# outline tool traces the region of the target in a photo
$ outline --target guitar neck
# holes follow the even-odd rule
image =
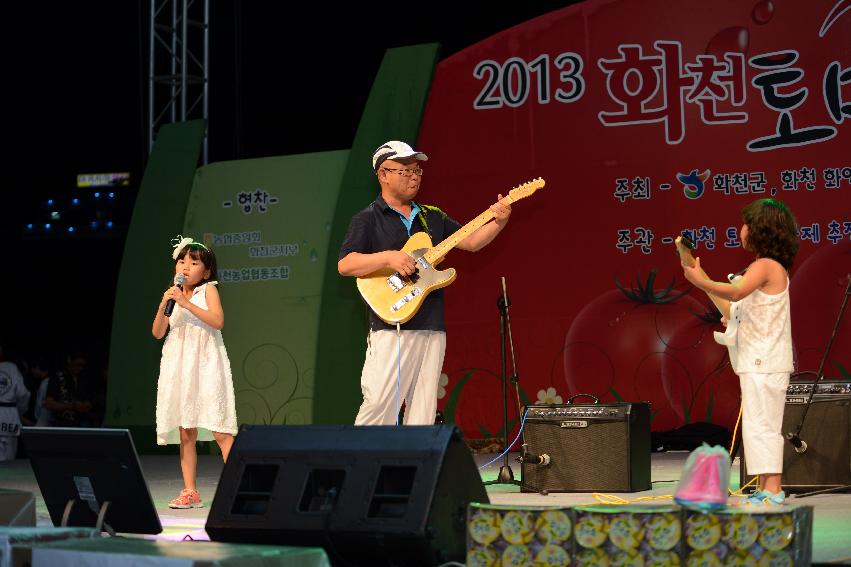
[[[712,293],[707,293],[707,295],[712,302],[725,318],[729,319],[730,315],[730,302],[727,300],[719,297]],[[678,250],[682,261],[686,265],[690,267],[694,266],[696,262],[693,256],[689,250],[683,248]],[[701,275],[706,279],[712,279],[701,269]]]
[[[719,311],[725,318],[729,319],[730,315],[730,301],[719,297],[712,293],[707,293],[708,297]]]
[[[433,264],[443,259],[450,250],[474,232],[494,218],[494,213],[489,209],[487,209],[462,227],[450,236],[424,254],[425,259],[430,263]],[[509,195],[499,201],[504,204],[510,204],[515,201]]]

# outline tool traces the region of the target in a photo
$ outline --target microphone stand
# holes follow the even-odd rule
[[[513,374],[511,378],[517,394],[518,412],[518,418],[521,414],[520,410],[519,381],[517,373],[515,356],[508,309],[510,303],[507,295],[505,278],[501,277],[503,294],[498,298],[497,305],[500,312],[500,335],[502,379],[503,422],[504,444],[503,463],[499,471],[497,479],[482,483],[486,485],[495,485],[499,484],[520,485],[520,481],[514,479],[513,472],[508,462],[509,437],[508,422],[508,387],[506,337],[506,332],[508,337],[511,351]]]
[[[800,438],[800,434],[811,403],[816,392],[817,386],[825,377],[823,371],[837,331],[844,314],[851,292],[851,274],[849,274],[848,283],[844,294],[844,298],[825,350],[816,373],[816,377],[798,425],[794,432],[789,432],[785,436],[794,447],[796,452],[800,454],[805,452],[808,447],[806,442]],[[797,496],[799,498],[819,494],[846,491],[851,488],[851,485],[845,485],[804,493]],[[795,374],[809,374],[813,371],[806,371]]]

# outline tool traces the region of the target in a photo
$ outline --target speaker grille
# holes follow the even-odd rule
[[[799,437],[808,444],[805,453],[797,453],[789,442],[784,442],[784,449],[782,485],[784,490],[796,492],[851,485],[851,407],[851,398],[846,395],[817,395],[813,398]],[[794,397],[788,395],[784,411],[782,433],[794,432],[800,422],[806,403],[802,403],[800,396]],[[743,448],[740,473],[741,485],[745,484],[754,477],[746,474],[746,456]]]
[[[821,400],[812,404],[805,419],[800,437],[807,442],[808,447],[806,452],[797,454],[791,446],[784,450],[784,483],[794,486],[819,485],[851,485],[851,458],[849,458],[849,428],[851,424],[849,417],[849,399]],[[788,430],[794,430],[799,422],[805,405],[787,405],[785,409],[790,426]]]

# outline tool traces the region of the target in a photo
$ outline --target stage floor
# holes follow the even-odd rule
[[[185,510],[168,509],[167,502],[176,496],[182,486],[177,456],[142,455],[141,464],[164,529],[158,539],[181,540],[188,536],[196,540],[208,540],[204,527],[208,511],[208,507]],[[851,493],[817,495],[799,499],[793,497],[788,502],[814,506],[813,562],[851,563]],[[545,496],[535,493],[521,493],[518,486],[494,485],[487,487],[490,500],[493,504],[566,506],[597,503],[594,495],[585,493],[553,493]],[[653,486],[649,491],[616,495],[626,500],[633,500],[643,497],[665,497],[673,494],[683,465],[688,456],[688,452],[653,453],[651,477]],[[51,521],[28,461],[20,459],[9,463],[0,463],[0,487],[33,492],[37,498],[37,525],[50,527]],[[206,506],[212,501],[222,466],[220,456],[200,455],[199,459],[198,486]],[[482,469],[483,481],[496,479],[502,459]],[[738,461],[735,461],[731,477],[731,488],[738,488]],[[520,477],[520,465],[514,461],[515,454],[511,454],[509,463],[516,477]],[[492,459],[497,455],[475,455],[479,467]]]

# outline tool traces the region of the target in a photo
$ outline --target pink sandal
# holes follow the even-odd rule
[[[179,496],[169,502],[168,507],[174,509],[180,509],[199,508],[203,506],[200,495],[196,490],[191,490],[185,487],[179,494]]]

